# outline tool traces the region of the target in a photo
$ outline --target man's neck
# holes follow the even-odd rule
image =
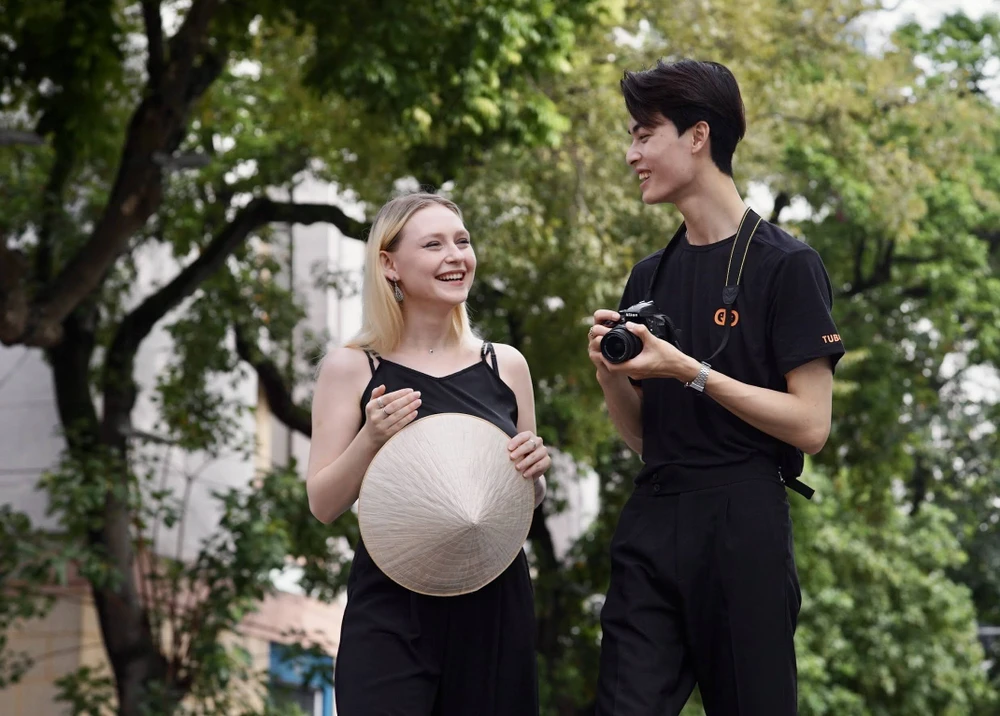
[[[698,182],[681,198],[677,200],[676,205],[684,218],[688,242],[693,245],[706,245],[722,241],[736,234],[741,219],[746,211],[746,207],[731,177],[720,173],[714,173]]]

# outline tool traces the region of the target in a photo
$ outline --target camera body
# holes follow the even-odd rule
[[[624,324],[628,322],[644,325],[653,336],[672,344],[680,350],[678,332],[670,318],[665,314],[660,312],[652,301],[642,301],[619,312],[620,320],[605,323],[612,328],[601,340],[601,353],[608,362],[614,364],[623,363],[637,356],[642,350],[642,340],[628,331]]]

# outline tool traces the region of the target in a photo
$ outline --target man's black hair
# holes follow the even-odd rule
[[[669,63],[659,60],[654,68],[636,72],[626,71],[620,83],[623,96],[629,113],[642,127],[653,128],[663,123],[660,115],[673,123],[680,136],[699,121],[705,121],[710,127],[710,148],[713,162],[725,174],[733,176],[732,159],[737,145],[746,133],[745,111],[737,81],[729,69],[719,63],[686,59]]]

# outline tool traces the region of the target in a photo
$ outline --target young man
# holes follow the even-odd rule
[[[627,283],[618,311],[650,299],[677,331],[658,339],[640,322],[626,325],[641,350],[634,358],[614,363],[620,340],[602,355],[601,342],[621,314],[608,310],[596,311],[588,348],[613,421],[625,441],[645,461],[611,543],[612,581],[601,616],[603,631],[597,716],[674,716],[680,712],[697,682],[708,716],[787,716],[797,711],[796,667],[793,640],[800,603],[785,485],[806,491],[796,478],[802,452],[816,454],[826,442],[830,430],[833,370],[844,349],[831,316],[832,285],[816,251],[748,210],[732,180],[732,156],[745,131],[744,106],[736,80],[728,69],[716,63],[681,61],[626,75],[621,82],[632,140],[625,159],[637,174],[644,203],[677,205],[685,221],[667,247],[636,264]]]

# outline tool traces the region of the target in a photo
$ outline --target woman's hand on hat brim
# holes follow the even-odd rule
[[[513,437],[508,445],[511,459],[515,462],[515,467],[525,478],[536,479],[544,474],[551,465],[551,460],[546,447],[540,437],[529,431],[525,431]]]

